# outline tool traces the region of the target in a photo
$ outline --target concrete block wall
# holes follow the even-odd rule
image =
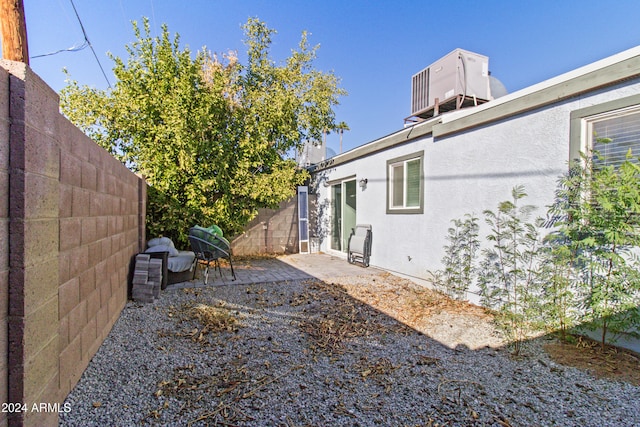
[[[9,74],[4,68],[0,68],[0,402],[8,402],[8,362],[7,358],[8,352],[8,294],[9,260],[9,144],[10,121],[9,116]],[[0,411],[0,426],[7,426],[7,414]]]
[[[297,196],[289,200],[281,203],[278,209],[260,209],[257,217],[249,223],[242,234],[233,239],[231,244],[233,256],[239,256],[294,253],[298,253],[298,239]]]
[[[39,78],[32,78],[30,70],[20,63],[9,63],[9,114],[10,118],[9,159],[9,263],[8,332],[9,347],[8,356],[8,402],[19,402],[30,405],[34,402],[47,401],[56,402],[59,397],[57,393],[58,385],[57,361],[59,344],[57,327],[58,315],[57,287],[58,283],[57,259],[58,247],[58,200],[59,150],[54,138],[57,122],[57,98]],[[53,415],[31,414],[21,412],[8,414],[9,425],[19,425],[29,416],[37,423],[49,424]]]
[[[60,350],[59,361],[61,390],[66,395],[77,382],[91,359],[117,319],[127,299],[129,269],[132,257],[139,252],[141,227],[139,194],[142,181],[119,162],[83,134],[69,122],[60,118],[60,149],[59,211],[58,216],[60,234],[59,243],[59,330]]]
[[[8,344],[0,338],[0,348],[6,348],[7,362],[0,362],[3,402],[23,402],[29,408],[35,403],[60,404],[77,381],[118,317],[127,299],[128,275],[132,257],[138,252],[144,238],[144,201],[140,197],[146,197],[144,182],[92,141],[59,114],[59,97],[24,64],[2,60],[0,68],[0,106],[0,182],[3,198],[0,204],[0,243],[3,255],[0,259],[0,282],[4,306],[9,305],[5,315],[0,309],[0,325],[8,325]],[[27,410],[0,420],[11,425],[57,425],[58,412],[35,412]],[[9,150],[8,162],[4,160],[7,146]]]

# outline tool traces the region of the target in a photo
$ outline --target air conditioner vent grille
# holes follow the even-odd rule
[[[411,110],[412,116],[416,116],[434,107],[436,103],[456,102],[460,103],[459,99],[469,97],[478,102],[485,102],[491,99],[488,63],[488,57],[460,49],[456,49],[421,71],[412,76],[412,87]]]

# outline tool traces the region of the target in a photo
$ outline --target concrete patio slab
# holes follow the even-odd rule
[[[232,277],[230,268],[228,264],[223,265],[220,271],[210,268],[207,286],[242,285],[256,283],[265,283],[316,278],[322,280],[330,280],[337,277],[351,276],[374,275],[381,273],[382,271],[373,267],[364,268],[358,265],[349,264],[346,259],[326,254],[294,254],[268,258],[240,259],[234,261],[234,269],[236,276],[236,281]],[[186,288],[205,287],[202,268],[198,267],[197,276],[195,280],[168,285],[166,291]]]

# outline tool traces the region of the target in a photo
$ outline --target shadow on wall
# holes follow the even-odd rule
[[[242,256],[276,254],[285,254],[298,253],[298,238],[297,197],[293,196],[289,201],[281,202],[277,209],[262,208],[258,210],[258,215],[245,228],[244,232],[232,239],[231,245],[234,256]]]
[[[318,199],[319,190],[319,186],[328,186],[328,175],[326,171],[322,171],[314,174],[309,186],[310,202],[310,235],[312,239],[317,239],[318,243],[318,249],[322,244],[326,236],[329,236],[331,212],[331,204],[328,198],[321,200]]]
[[[601,327],[594,328],[590,325],[601,325],[606,324],[608,328],[606,334],[605,343],[614,346],[627,349],[640,354],[640,330],[638,327],[632,328],[624,332],[618,332],[616,326],[622,324],[627,324],[632,319],[637,319],[640,314],[640,306],[633,309],[607,317],[604,321],[602,318],[590,324],[581,324],[574,327],[571,331],[576,334],[586,336],[602,344],[603,328]]]

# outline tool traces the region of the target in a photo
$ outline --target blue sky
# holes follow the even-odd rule
[[[163,24],[167,24],[170,32],[180,34],[181,44],[195,51],[205,46],[213,52],[239,51],[241,61],[245,50],[241,26],[250,17],[258,17],[277,32],[271,52],[277,62],[283,61],[297,45],[303,30],[309,31],[311,44],[320,44],[316,68],[325,71],[332,71],[341,78],[341,86],[349,92],[336,109],[336,120],[346,122],[352,129],[343,136],[343,152],[402,129],[405,117],[410,116],[411,76],[457,47],[489,56],[489,70],[512,92],[633,47],[640,44],[640,0],[556,0],[524,1],[472,0],[408,1],[320,0],[314,1],[268,0],[73,0],[88,36],[112,84],[115,80],[111,72],[112,63],[107,56],[107,51],[126,59],[125,45],[134,40],[131,21],[149,17],[155,35]],[[81,29],[69,0],[24,0],[30,56],[41,55],[81,44],[84,40]],[[31,68],[58,92],[64,85],[63,66],[81,84],[102,88],[108,87],[92,51],[88,49],[31,59]],[[338,151],[338,136],[330,135],[327,141],[330,148]]]

